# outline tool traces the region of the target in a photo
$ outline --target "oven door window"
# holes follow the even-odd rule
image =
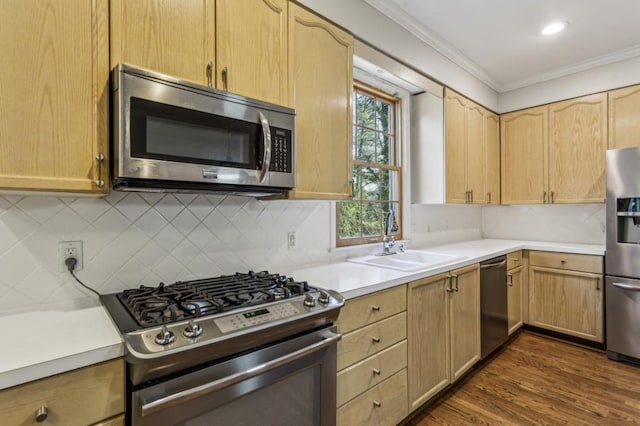
[[[255,170],[259,169],[259,159],[262,155],[261,146],[262,131],[259,124],[234,119],[132,97],[131,102],[130,127],[131,158],[141,158]]]

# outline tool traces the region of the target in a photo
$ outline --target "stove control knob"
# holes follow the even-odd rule
[[[316,301],[313,295],[311,294],[306,294],[305,297],[303,304],[307,307],[313,307],[316,305]]]
[[[330,302],[330,296],[328,292],[323,290],[321,290],[318,299],[319,302],[326,305],[327,304]]]
[[[194,339],[200,336],[203,332],[203,331],[202,327],[198,324],[197,324],[192,320],[190,320],[188,324],[184,330],[183,329],[183,334],[185,337]]]
[[[169,331],[166,325],[162,325],[160,332],[156,335],[154,340],[156,344],[163,345],[167,345],[173,343],[175,340],[175,335],[173,332]]]

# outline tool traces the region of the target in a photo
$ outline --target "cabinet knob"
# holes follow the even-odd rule
[[[380,342],[380,338],[378,337],[373,337],[372,340],[374,343],[378,343]]]
[[[47,407],[43,406],[42,406],[36,411],[35,415],[35,418],[36,422],[42,422],[46,420],[48,416],[48,411]]]
[[[373,406],[377,408],[380,407],[381,407],[381,402],[380,402],[376,400],[373,401]]]
[[[380,375],[381,373],[382,372],[378,369],[377,368],[373,368],[373,370],[372,370],[374,375]]]
[[[378,305],[374,305],[373,307],[372,305],[372,311],[380,311],[380,307]]]

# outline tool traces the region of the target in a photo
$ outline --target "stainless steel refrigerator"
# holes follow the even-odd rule
[[[606,151],[606,246],[605,269],[606,345],[607,355],[610,359],[640,362],[640,148],[626,148]]]

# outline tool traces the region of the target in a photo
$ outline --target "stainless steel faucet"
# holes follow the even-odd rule
[[[385,218],[384,228],[383,243],[383,247],[382,252],[376,253],[377,256],[382,256],[394,254],[397,252],[392,252],[389,250],[395,246],[395,238],[393,235],[389,236],[390,233],[396,233],[398,230],[398,226],[395,214],[393,210],[394,209],[390,209]]]

